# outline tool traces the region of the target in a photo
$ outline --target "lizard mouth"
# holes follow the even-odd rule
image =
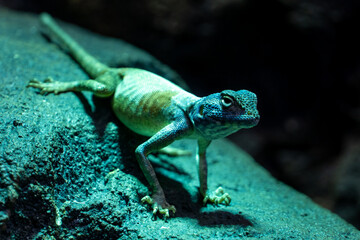
[[[255,126],[259,123],[260,117],[261,116],[239,116],[235,115],[233,116],[229,116],[228,121],[224,121],[224,119],[220,119],[217,117],[211,116],[210,118],[215,122],[218,124],[225,125],[228,123],[233,124],[239,126],[239,128],[250,128]]]
[[[239,121],[241,125],[242,124],[246,127],[252,127],[256,126],[259,122],[260,118],[260,116],[246,116],[243,120]]]
[[[254,117],[254,118],[247,120],[246,123],[249,127],[253,127],[257,125],[259,123],[260,117]]]

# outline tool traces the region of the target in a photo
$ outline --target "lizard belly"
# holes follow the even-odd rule
[[[176,88],[172,88],[171,83],[168,87],[166,82],[160,83],[153,77],[158,75],[151,76],[150,80],[143,78],[139,79],[139,73],[134,75],[126,76],[117,87],[113,101],[113,110],[121,122],[133,131],[139,134],[147,136],[152,136],[164,127],[172,122],[173,118],[173,107],[172,98],[181,92]]]

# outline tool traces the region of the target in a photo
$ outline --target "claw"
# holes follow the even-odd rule
[[[41,83],[36,79],[31,79],[26,86],[27,87],[35,87],[39,84]]]
[[[32,79],[29,81],[28,86],[31,84],[38,84],[41,82],[39,81],[35,78],[33,79]]]
[[[231,198],[229,194],[224,192],[224,189],[221,187],[220,187],[213,192],[214,193],[206,194],[206,195],[203,200],[203,203],[206,205],[208,202],[213,204],[216,205],[220,204],[224,202],[225,205],[229,205],[231,201]]]
[[[225,205],[229,205],[231,201],[231,199],[230,195],[226,193],[225,199],[224,202],[225,200]]]
[[[224,193],[224,189],[221,187],[219,187],[215,192],[216,195],[223,194]]]
[[[157,215],[156,214],[159,210],[158,206],[154,206],[153,211],[153,215]],[[161,214],[161,211],[160,212]]]
[[[145,203],[145,202],[153,206],[153,216],[155,217],[157,213],[163,215],[165,220],[170,217],[170,212],[171,210],[174,214],[176,212],[176,208],[172,205],[168,204],[165,200],[162,204],[155,202],[150,196],[146,196],[141,199],[141,202]]]
[[[31,87],[40,89],[40,94],[45,95],[48,93],[51,93],[58,94],[62,92],[68,91],[70,89],[68,83],[59,82],[55,81],[50,77],[48,77],[42,82],[41,82],[36,79],[35,79],[30,80],[26,87]]]
[[[53,78],[49,77],[45,79],[44,82],[46,83],[50,83],[54,82]]]
[[[142,198],[141,201],[143,204],[145,202],[151,205],[153,204],[153,201],[151,197],[150,196],[146,196]]]
[[[170,214],[169,216],[169,210],[167,209],[163,209],[159,210],[159,213],[164,215],[165,219],[169,218]]]
[[[206,195],[203,200],[203,204],[206,205],[209,200],[209,196],[207,195]]]

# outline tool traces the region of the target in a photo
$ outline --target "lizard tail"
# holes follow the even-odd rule
[[[95,78],[102,74],[105,70],[109,68],[109,67],[103,64],[97,60],[89,54],[75,41],[66,33],[63,31],[50,15],[46,13],[42,13],[40,16],[40,20],[44,27],[44,34],[48,36],[50,39],[58,44],[65,50],[69,52],[84,69],[91,77]]]

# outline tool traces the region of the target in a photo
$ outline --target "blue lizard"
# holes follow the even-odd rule
[[[130,68],[111,68],[101,63],[89,54],[57,25],[50,15],[45,13],[40,16],[41,22],[44,26],[47,35],[72,55],[77,62],[81,65],[91,78],[87,80],[64,82],[60,82],[48,79],[43,82],[32,80],[26,86],[40,89],[42,93],[59,93],[71,91],[90,91],[98,97],[113,97],[112,106],[116,115],[122,123],[135,132],[150,138],[136,148],[135,154],[139,164],[152,190],[152,196],[144,196],[141,201],[152,205],[154,215],[158,213],[163,214],[165,218],[169,217],[169,211],[176,212],[175,207],[167,202],[163,190],[147,157],[149,153],[160,150],[176,140],[184,138],[196,139],[198,144],[197,157],[200,185],[200,192],[203,197],[204,204],[209,203],[215,204],[222,203],[229,204],[231,200],[230,196],[220,187],[213,192],[209,191],[207,185],[207,171],[206,150],[210,143],[214,139],[225,137],[243,128],[250,128],[257,125],[260,118],[257,108],[257,98],[255,94],[246,90],[235,91],[227,90],[200,98],[186,91],[169,81],[155,74],[142,69]]]

